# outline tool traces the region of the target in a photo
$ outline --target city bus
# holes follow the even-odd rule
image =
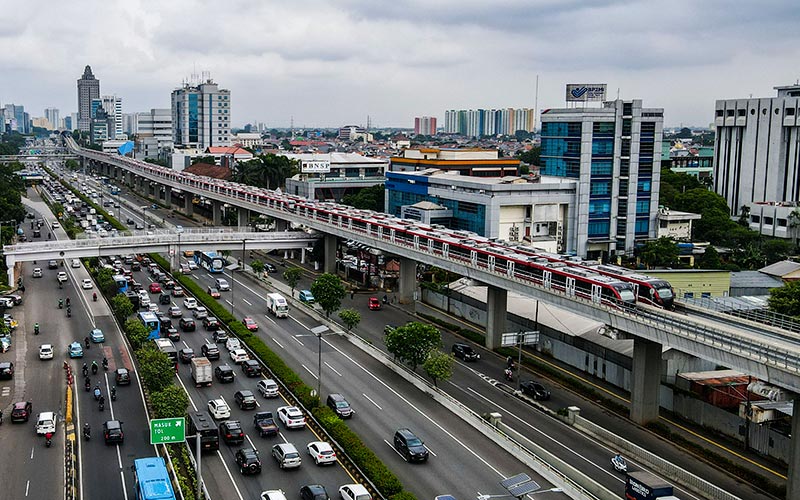
[[[175,500],[176,498],[166,466],[163,458],[159,457],[149,457],[145,458],[135,459],[133,468],[134,474],[135,500]]]
[[[114,275],[112,278],[116,285],[119,293],[125,294],[128,289],[128,282],[127,278],[123,275]]]
[[[147,311],[143,312],[139,312],[138,317],[141,323],[147,327],[150,333],[149,332],[148,340],[152,339],[156,339],[160,338],[160,331],[161,325],[159,320],[157,316],[152,312]]]
[[[205,252],[199,251],[195,251],[193,257],[198,266],[200,266],[212,273],[219,273],[223,272],[225,261],[224,257],[213,251]]]
[[[213,420],[206,411],[188,411],[188,423],[187,440],[195,440],[198,434],[200,435],[201,451],[214,451],[219,449],[219,431]],[[192,442],[192,449],[194,449],[194,445]]]

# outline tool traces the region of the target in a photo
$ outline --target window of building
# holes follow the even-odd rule
[[[783,227],[783,228],[787,227],[787,219],[778,218],[777,221],[778,228],[779,227]]]
[[[650,206],[650,200],[637,200],[636,205],[636,213],[639,214],[649,214]]]
[[[667,229],[669,225],[669,222],[665,220],[661,220],[660,223],[660,228],[663,229]]]
[[[600,157],[609,157],[613,156],[613,152],[614,144],[613,139],[594,139],[592,142],[592,155]]]
[[[637,184],[637,191],[640,193],[649,193],[651,190],[651,181],[649,180],[639,180]]]
[[[735,110],[731,109],[728,109],[726,112],[726,116],[729,117],[733,117],[735,113]]]
[[[610,222],[606,221],[590,221],[588,225],[588,238],[597,237],[604,237],[608,236],[609,231],[610,227]]]
[[[644,235],[648,234],[649,228],[649,219],[637,219],[635,223],[635,234],[640,235]]]
[[[785,115],[787,116],[791,116],[795,115],[795,109],[793,108],[785,108]]]
[[[590,200],[589,205],[589,212],[590,216],[606,216],[610,215],[610,200]]]
[[[611,181],[596,181],[591,183],[590,192],[591,195],[596,195],[600,196],[605,195],[609,195],[611,191]]]
[[[716,111],[716,116],[719,117],[723,117],[724,115],[724,110],[719,109],[717,110]]]
[[[632,115],[632,103],[628,102],[629,103],[623,103],[623,115],[628,116]]]
[[[773,221],[773,217],[765,216],[764,219],[764,224],[767,225],[773,225],[774,219]]]
[[[746,110],[744,109],[739,109],[738,111],[737,109],[737,114],[739,117],[743,117],[746,116]]]
[[[756,223],[760,223],[760,216],[756,215],[752,215],[751,218],[751,222]]]
[[[692,292],[684,292],[683,297],[689,299],[694,298],[694,293]]]
[[[607,176],[612,174],[612,169],[613,165],[611,160],[593,160],[591,164],[591,172],[592,176]]]
[[[593,137],[613,137],[615,128],[614,122],[593,122]]]

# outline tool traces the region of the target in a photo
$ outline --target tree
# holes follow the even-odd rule
[[[530,150],[523,152],[519,154],[519,159],[523,162],[530,165],[535,165],[539,166],[541,161],[540,154],[542,149],[538,146],[533,146]]]
[[[330,273],[323,273],[313,282],[310,289],[316,302],[320,305],[325,312],[327,317],[341,306],[341,301],[346,295],[346,291],[339,277]]]
[[[215,165],[216,163],[216,158],[212,155],[208,155],[206,156],[200,156],[192,158],[191,161],[190,165],[198,164],[199,163],[203,163],[211,165]]]
[[[768,302],[770,310],[778,313],[796,317],[800,317],[800,281],[791,281],[785,283],[783,287],[775,288],[770,290],[770,295]]]
[[[347,331],[350,332],[361,320],[361,316],[359,312],[353,309],[343,309],[338,314],[340,318],[344,323],[347,328]]]
[[[106,268],[102,268],[97,271],[96,278],[98,286],[103,293],[108,296],[112,296],[116,294],[117,290],[117,285],[113,278],[115,272],[111,269]]]
[[[134,351],[138,351],[147,341],[150,333],[145,325],[143,325],[137,318],[129,318],[124,325],[124,331]]]
[[[451,355],[438,350],[432,350],[423,365],[423,369],[432,380],[435,387],[438,387],[438,381],[441,380],[443,381],[449,379],[452,375],[452,368],[454,361],[454,357]]]
[[[379,184],[365,188],[361,188],[355,193],[346,195],[342,197],[342,204],[348,205],[358,209],[363,209],[383,212],[384,208],[385,192],[385,185]]]
[[[299,162],[284,155],[277,155],[273,153],[268,153],[264,154],[260,154],[250,161],[238,163],[232,175],[232,180],[245,184],[272,189],[279,188],[285,186],[285,180],[299,173]]]
[[[135,353],[139,364],[139,373],[144,385],[151,393],[162,391],[171,384],[175,375],[174,364],[170,358],[151,344],[146,344]]]
[[[739,213],[739,217],[737,223],[741,226],[746,228],[749,227],[750,207],[744,204],[740,209]]]
[[[81,167],[80,166],[79,162],[73,159],[69,159],[65,161],[65,167],[68,169],[73,170],[77,170]]]
[[[290,267],[283,273],[283,277],[286,282],[290,286],[291,290],[292,297],[294,297],[294,291],[302,276],[303,268],[295,267]]]
[[[697,267],[704,269],[722,269],[722,263],[718,252],[715,247],[709,245],[705,250],[705,251],[700,257],[697,262]]]
[[[657,267],[671,267],[678,263],[679,250],[675,242],[670,237],[662,237],[654,241],[648,241],[639,251],[639,256],[648,268]]]
[[[265,267],[264,263],[257,259],[251,261],[250,266],[255,273],[259,276],[261,276],[265,268]]]
[[[411,322],[393,329],[388,329],[385,334],[386,349],[395,356],[398,360],[407,364],[414,370],[419,365],[425,362],[432,350],[441,346],[441,335],[438,329],[430,325],[417,322]]]
[[[185,416],[189,404],[189,400],[185,391],[172,383],[161,391],[151,393],[150,400],[156,418],[175,418]]]
[[[761,250],[767,265],[769,265],[786,259],[791,254],[794,245],[788,241],[780,239],[764,239],[761,244]]]
[[[111,307],[117,317],[121,321],[129,317],[134,311],[133,305],[128,297],[125,294],[119,293],[111,299]]]

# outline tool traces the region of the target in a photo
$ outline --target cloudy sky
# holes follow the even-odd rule
[[[194,73],[209,72],[214,80],[231,91],[234,127],[257,120],[275,127],[288,127],[293,116],[295,127],[335,127],[347,124],[365,124],[369,115],[374,126],[412,127],[414,116],[431,115],[443,119],[445,109],[535,107],[535,76],[539,75],[539,109],[563,106],[565,83],[608,83],[610,97],[642,98],[645,106],[665,108],[665,125],[707,125],[713,118],[714,99],[774,95],[773,86],[794,83],[800,76],[800,4],[795,0],[616,1],[612,0],[304,0],[300,2],[265,0],[81,0],[74,2],[0,0],[0,103],[22,103],[32,116],[42,116],[44,107],[59,107],[62,116],[77,109],[76,81],[88,63],[101,81],[101,93],[122,96],[124,113],[170,106],[170,92]]]

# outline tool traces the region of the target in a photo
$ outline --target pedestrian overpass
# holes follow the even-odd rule
[[[208,229],[186,229],[181,231],[171,230],[129,231],[113,237],[32,242],[3,246],[10,283],[14,282],[13,268],[17,262],[25,262],[92,257],[123,255],[138,253],[163,253],[173,256],[178,256],[182,250],[215,251],[230,251],[234,254],[251,250],[300,250],[305,254],[321,236],[300,231],[282,232],[260,232],[214,228]]]

